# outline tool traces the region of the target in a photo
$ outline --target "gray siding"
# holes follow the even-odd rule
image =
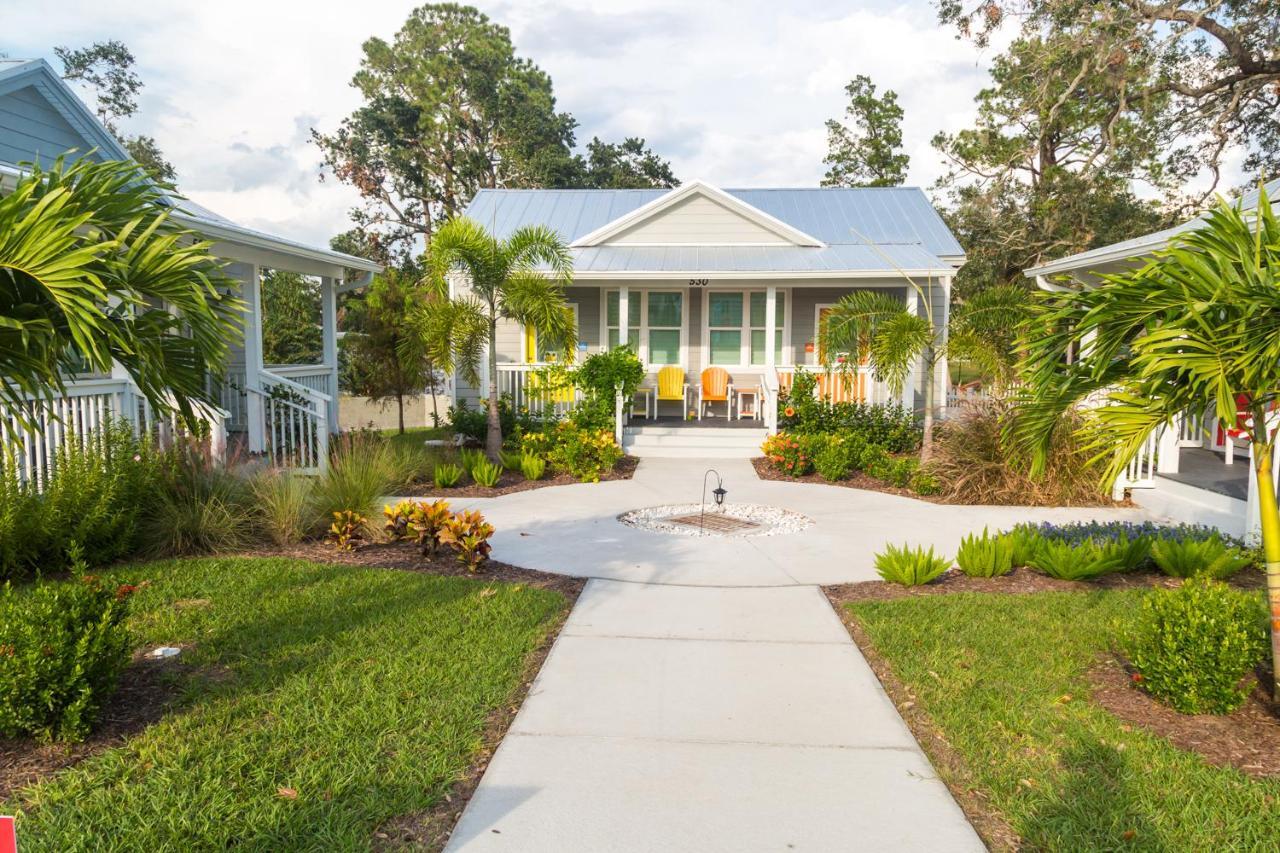
[[[11,163],[37,161],[43,166],[49,166],[56,157],[72,149],[78,149],[82,154],[92,147],[34,87],[28,86],[0,95],[0,160]]]

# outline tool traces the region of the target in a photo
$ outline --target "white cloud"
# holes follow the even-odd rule
[[[854,74],[869,74],[881,88],[896,89],[906,112],[903,141],[912,158],[909,180],[927,187],[944,169],[928,141],[938,130],[959,128],[972,118],[972,97],[985,82],[984,57],[938,24],[931,4],[852,3],[652,0],[616,4],[598,0],[522,0],[478,3],[493,19],[510,27],[518,50],[551,74],[560,106],[580,120],[579,140],[643,135],[683,179],[698,177],[732,186],[813,185],[824,172],[825,120],[843,113],[843,87]],[[332,180],[318,181],[319,153],[308,140],[310,127],[331,130],[360,102],[349,82],[359,63],[364,38],[393,35],[415,4],[369,0],[360,4],[231,0],[216,4],[180,4],[99,0],[68,0],[52,15],[34,3],[5,9],[5,51],[15,57],[42,56],[53,61],[52,48],[118,37],[134,51],[145,86],[139,115],[125,129],[153,135],[179,172],[180,185],[193,199],[245,224],[318,244],[348,226],[346,212],[357,200],[353,192]]]

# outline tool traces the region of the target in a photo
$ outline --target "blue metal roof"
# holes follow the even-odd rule
[[[889,188],[823,188],[725,189],[726,193],[792,227],[827,243],[826,247],[776,246],[682,246],[660,247],[609,245],[574,249],[576,270],[599,272],[836,272],[952,270],[952,266],[939,258],[963,256],[963,250],[923,192],[917,188],[897,187]],[[503,239],[521,226],[541,225],[554,229],[568,244],[671,192],[667,190],[490,190],[478,191],[465,213]]]

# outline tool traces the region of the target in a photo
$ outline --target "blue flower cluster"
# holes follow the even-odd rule
[[[1245,549],[1243,541],[1222,534],[1211,526],[1199,524],[1187,524],[1167,525],[1150,522],[1080,522],[1065,524],[1056,524],[1045,522],[1037,526],[1028,524],[1019,525],[1020,528],[1034,530],[1045,539],[1079,545],[1089,542],[1101,544],[1125,539],[1132,541],[1140,537],[1155,540],[1190,541],[1202,541],[1216,537],[1230,547]]]

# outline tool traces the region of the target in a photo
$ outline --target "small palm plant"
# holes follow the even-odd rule
[[[914,547],[907,545],[900,547],[888,544],[884,551],[875,555],[874,561],[878,573],[886,581],[907,586],[914,586],[927,584],[944,574],[951,567],[951,561],[947,558],[935,555],[932,548]]]
[[[426,258],[427,280],[435,298],[415,313],[416,336],[405,347],[407,355],[423,355],[447,373],[458,369],[469,382],[480,384],[480,365],[485,352],[497,353],[497,323],[508,318],[536,331],[541,341],[568,349],[576,332],[572,311],[565,300],[564,288],[572,282],[572,261],[568,248],[556,232],[540,225],[520,228],[504,239],[491,234],[473,220],[459,216],[443,224],[431,239]],[[503,439],[499,414],[498,373],[496,357],[487,359],[488,420],[485,447],[491,461],[499,463]],[[448,276],[456,271],[467,276],[470,293],[448,300]]]
[[[1220,202],[1195,229],[1180,235],[1141,268],[1101,277],[1099,286],[1073,289],[1054,296],[1034,322],[1035,334],[1027,334],[1021,411],[1007,428],[1030,458],[1033,474],[1043,472],[1062,412],[1103,399],[1084,427],[1100,460],[1107,460],[1104,483],[1111,485],[1154,430],[1170,425],[1182,411],[1201,408],[1212,399],[1223,427],[1237,428],[1237,400],[1246,400],[1241,425],[1252,446],[1272,630],[1273,670],[1280,674],[1280,522],[1272,464],[1277,442],[1271,410],[1280,402],[1280,222],[1262,186],[1255,210]],[[1062,356],[1072,347],[1087,355],[1070,365]]]
[[[921,313],[912,309],[908,302],[892,294],[858,289],[844,297],[824,315],[818,329],[820,351],[828,362],[841,353],[855,354],[859,363],[867,362],[876,378],[886,383],[893,394],[900,395],[918,361],[923,379],[923,431],[920,461],[928,462],[932,453],[934,415],[938,404],[934,378],[943,359],[951,354],[975,363],[998,383],[1007,382],[1013,373],[1013,331],[1028,313],[1032,298],[1025,288],[1006,286],[988,288],[955,308],[948,331],[933,314],[932,290],[943,285],[930,279],[922,285],[903,272],[912,289],[908,296],[925,310]]]

